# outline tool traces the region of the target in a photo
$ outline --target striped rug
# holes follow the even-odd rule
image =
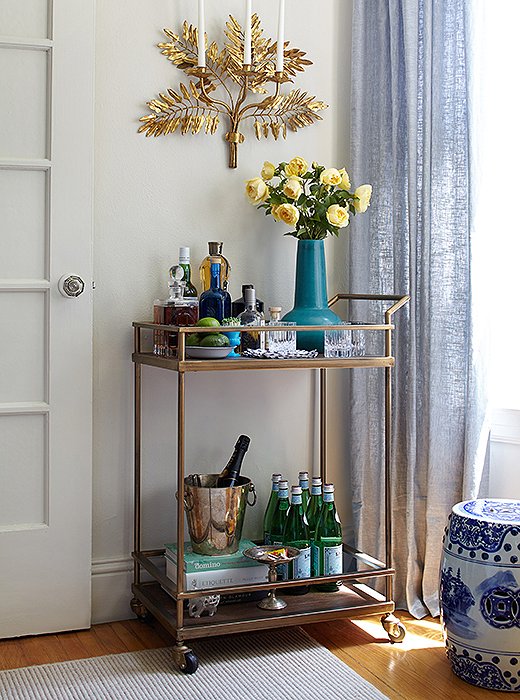
[[[386,697],[301,629],[291,628],[195,641],[191,645],[199,660],[199,669],[193,675],[183,675],[172,661],[169,649],[148,650],[24,668],[0,672],[0,699],[5,700],[262,700],[277,698],[288,700],[378,700]]]

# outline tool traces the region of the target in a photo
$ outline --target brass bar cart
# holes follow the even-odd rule
[[[276,359],[239,358],[212,360],[186,358],[186,335],[194,331],[192,327],[180,327],[142,322],[134,322],[134,463],[134,525],[133,550],[134,570],[131,606],[137,617],[144,618],[151,614],[172,634],[176,642],[173,652],[174,661],[184,673],[194,673],[198,666],[198,659],[187,643],[191,639],[310,623],[339,618],[357,618],[378,613],[382,615],[381,622],[391,642],[401,642],[405,634],[404,626],[394,614],[392,553],[391,452],[392,369],[395,363],[392,351],[393,314],[410,300],[408,295],[379,295],[339,294],[329,301],[329,307],[342,300],[390,302],[381,324],[322,326],[298,326],[297,331],[336,330],[354,329],[384,334],[384,350],[380,355],[344,358]],[[205,595],[242,593],[291,586],[293,581],[266,582],[190,591],[184,590],[184,572],[183,568],[185,532],[183,507],[178,505],[176,533],[178,563],[176,583],[166,576],[164,557],[165,549],[141,550],[141,487],[142,475],[141,452],[141,365],[170,369],[177,373],[177,490],[178,504],[184,504],[185,452],[185,399],[187,375],[193,372],[223,371],[319,369],[319,395],[320,472],[324,484],[327,479],[327,368],[383,368],[385,388],[384,411],[384,494],[385,562],[344,544],[344,572],[341,576],[315,577],[298,581],[302,586],[334,581],[341,584],[337,593],[311,592],[303,596],[289,596],[286,609],[276,611],[262,610],[252,601],[219,606],[216,615],[209,617],[189,617],[185,608],[185,600]],[[158,357],[146,346],[146,337],[159,330],[177,334],[177,357]],[[385,595],[380,593],[365,582],[381,577],[385,580]],[[266,332],[277,328],[267,326],[251,327],[246,330]],[[241,327],[221,327],[219,331],[238,332]],[[196,332],[214,332],[214,328],[200,328]],[[142,576],[143,571],[148,573],[145,581]]]

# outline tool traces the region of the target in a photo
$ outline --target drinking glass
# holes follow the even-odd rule
[[[277,352],[283,354],[288,354],[296,352],[296,337],[295,322],[277,321],[276,322],[270,321],[268,325],[270,327],[282,327],[282,330],[267,331],[268,350],[271,352]]]
[[[352,356],[352,333],[350,329],[341,329],[337,330],[324,330],[324,356],[332,358],[347,358]],[[349,325],[345,322],[342,322],[343,325]]]
[[[352,357],[360,357],[365,356],[366,351],[365,338],[365,331],[358,329],[352,329],[351,335],[352,351]],[[349,325],[363,325],[367,323],[363,321],[351,320]]]

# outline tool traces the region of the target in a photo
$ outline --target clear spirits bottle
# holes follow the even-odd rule
[[[276,473],[272,475],[272,482],[271,491],[267,506],[265,511],[263,523],[264,537],[264,544],[269,545],[271,544],[271,528],[274,514],[277,507],[278,499],[279,483],[283,475]]]
[[[200,318],[211,317],[215,318],[220,322],[224,318],[230,316],[231,310],[231,299],[229,293],[222,288],[220,279],[221,269],[221,261],[219,257],[209,257],[210,265],[211,279],[210,288],[202,293],[199,300],[199,314]]]
[[[202,292],[209,290],[211,285],[211,262],[210,258],[218,257],[221,265],[221,285],[223,290],[227,290],[229,285],[229,277],[231,269],[229,262],[222,253],[223,243],[221,242],[208,242],[209,253],[200,264],[199,271],[202,287]],[[231,316],[231,310],[227,315]]]
[[[283,535],[283,544],[289,546],[297,547],[300,551],[300,555],[288,564],[288,575],[289,579],[295,579],[310,578],[311,574],[311,544],[307,519],[303,508],[302,497],[302,490],[300,486],[292,486],[291,493],[291,502],[285,523]],[[295,594],[303,594],[308,592],[309,586],[301,586],[289,589],[286,591]]]
[[[163,300],[159,299],[154,301],[153,314],[153,321],[158,324],[180,326],[188,326],[195,325],[198,319],[198,302],[196,298],[186,299],[183,295],[184,291],[183,272],[178,266],[174,266],[171,270],[168,284],[169,288],[169,297]],[[176,355],[177,347],[177,333],[170,333],[166,331],[154,331],[153,338],[153,350],[154,354],[168,357]]]
[[[184,276],[183,280],[185,284],[184,295],[185,298],[197,298],[198,295],[197,290],[191,281],[190,248],[184,246],[179,248],[179,264],[184,272]]]
[[[325,484],[323,488],[323,504],[312,544],[312,569],[315,576],[341,575],[343,572],[342,529],[339,517],[336,510],[334,499],[334,484]],[[333,582],[318,585],[317,589],[321,591],[332,592],[337,590],[337,585]]]
[[[309,488],[309,475],[307,471],[299,471],[299,485],[302,490],[302,503],[304,512],[307,513],[307,510],[310,497]]]
[[[320,516],[323,502],[322,491],[322,479],[319,477],[312,477],[311,493],[309,503],[306,514],[309,526],[311,541],[314,539],[317,523]]]
[[[249,288],[254,288],[253,284],[242,284],[242,296],[232,302],[232,315],[236,317],[245,310],[246,306],[245,299],[245,290]],[[256,298],[256,310],[263,315],[264,311],[264,302],[258,298]]]
[[[270,533],[271,545],[283,545],[283,536],[284,528],[290,504],[288,495],[289,491],[288,480],[280,479],[279,486],[277,506],[272,521]],[[288,564],[277,566],[278,576],[278,580],[287,580],[288,576]]]
[[[244,289],[246,305],[245,309],[238,317],[241,326],[260,326],[265,324],[263,316],[256,309],[256,296],[254,286]],[[240,351],[243,352],[248,349],[265,349],[265,333],[261,331],[243,331],[241,335]]]

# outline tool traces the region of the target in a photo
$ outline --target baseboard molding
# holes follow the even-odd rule
[[[133,560],[129,557],[113,557],[115,558],[93,560],[91,572],[92,594],[92,624],[128,619],[134,617],[130,607],[132,578],[133,574]]]

